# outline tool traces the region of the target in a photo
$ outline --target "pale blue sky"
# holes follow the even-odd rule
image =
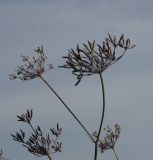
[[[0,83],[0,108],[0,145],[3,149],[6,157],[12,160],[33,160],[38,158],[30,154],[22,147],[11,139],[10,135],[21,128],[27,130],[25,126],[16,121],[16,115],[24,112],[29,108],[34,108],[34,122],[38,122],[47,134],[50,127],[54,127],[58,121],[63,129],[62,140],[62,153],[53,156],[53,159],[60,160],[81,159],[92,160],[94,145],[92,145],[80,127],[57,99],[40,80],[34,80],[30,82],[10,81],[8,76],[20,62],[20,54],[32,56],[34,48],[43,44],[48,58],[48,62],[54,63],[55,69],[43,76],[49,81],[76,113],[91,132],[97,129],[100,117],[101,97],[100,98],[101,91],[98,77],[94,76],[84,78],[78,87],[73,88],[76,80],[70,72],[57,68],[57,66],[63,64],[62,56],[66,54],[69,48],[75,48],[77,44],[81,44],[90,40],[95,40],[99,43],[104,40],[108,33],[118,36],[124,33],[126,37],[130,38],[132,42],[136,44],[136,47],[128,52],[120,61],[105,72],[104,76],[106,91],[106,113],[104,125],[113,125],[118,122],[122,128],[121,136],[117,144],[116,149],[120,159],[128,160],[131,159],[137,159],[141,160],[153,158],[152,146],[153,140],[153,110],[152,106],[153,92],[153,62],[152,64],[153,56],[153,4],[152,0],[94,0],[96,1],[87,0],[0,0]],[[99,155],[99,159],[114,160],[114,155],[109,151],[102,155]]]

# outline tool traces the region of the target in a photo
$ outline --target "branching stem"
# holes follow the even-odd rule
[[[28,122],[28,123],[33,131],[36,136],[37,134],[35,130],[30,122]],[[42,145],[42,142],[39,137],[38,135],[38,140]]]
[[[80,125],[83,129],[93,142],[95,142],[94,138],[93,138],[87,130],[82,123],[76,116],[68,106],[62,99],[59,95],[51,86],[41,75],[40,78],[49,88],[56,96],[62,103],[69,112]]]

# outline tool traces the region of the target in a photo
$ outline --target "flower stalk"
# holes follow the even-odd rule
[[[97,138],[95,143],[95,147],[94,160],[97,160],[98,152],[98,147],[100,146],[98,146],[100,135],[101,132],[104,119],[105,109],[105,91],[104,84],[103,80],[102,73],[100,73],[100,79],[102,90],[102,102],[103,106],[102,104],[101,118],[98,132]]]
[[[115,156],[116,160],[120,160],[119,159],[114,148],[112,148],[113,152]]]
[[[92,141],[95,141],[91,135],[82,123],[72,111],[68,106],[59,95],[51,86],[41,75],[40,78],[49,88],[56,96],[61,102],[73,117],[79,124],[90,138]]]

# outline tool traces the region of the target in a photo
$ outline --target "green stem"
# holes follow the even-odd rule
[[[49,88],[56,96],[62,103],[69,112],[80,125],[86,133],[91,139],[94,143],[95,141],[94,139],[87,130],[82,123],[76,116],[68,106],[62,99],[58,94],[51,86],[41,75],[40,77],[41,79]]]
[[[98,74],[100,75],[100,78],[102,90],[102,95],[103,101],[102,110],[101,114],[102,112],[100,124],[97,137],[95,144],[95,151],[94,160],[97,160],[98,152],[98,143],[100,135],[102,129],[102,125],[104,120],[105,108],[105,93],[104,84],[103,80],[102,73]]]

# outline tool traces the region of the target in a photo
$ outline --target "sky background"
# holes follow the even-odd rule
[[[48,58],[48,62],[53,64],[55,68],[43,76],[47,79],[80,119],[91,133],[98,128],[100,118],[101,100],[101,94],[100,81],[97,76],[85,77],[78,87],[73,87],[77,80],[70,72],[63,69],[59,69],[58,66],[64,63],[61,57],[67,54],[67,50],[71,48],[76,48],[76,45],[95,40],[98,43],[102,42],[107,35],[109,33],[118,37],[124,33],[126,38],[130,38],[132,43],[137,45],[134,49],[128,51],[126,55],[116,64],[110,68],[104,73],[104,77],[106,94],[106,110],[104,126],[108,125],[112,126],[116,123],[119,123],[122,129],[120,138],[117,143],[116,150],[120,159],[128,160],[131,159],[141,160],[148,159],[153,159],[153,108],[152,104],[153,94],[153,53],[153,1],[151,0],[63,0],[0,0],[0,99],[0,147],[3,148],[5,158],[12,160],[34,160],[38,157],[33,156],[17,143],[13,141],[10,135],[22,128],[29,133],[28,127],[23,124],[16,121],[16,115],[23,113],[28,109],[34,108],[33,123],[41,126],[45,133],[48,133],[50,128],[56,127],[57,121],[64,130],[61,137],[62,143],[62,152],[58,154],[53,155],[53,159],[60,160],[76,160],[80,159],[93,160],[94,145],[90,142],[87,136],[77,123],[65,109],[59,101],[39,79],[33,80],[29,82],[23,82],[19,80],[14,81],[10,81],[8,75],[14,71],[15,67],[21,63],[20,54],[33,56],[35,47],[43,45]],[[99,159],[111,160],[115,159],[112,151],[108,151],[103,154],[99,154]],[[39,158],[44,160],[47,158]]]

